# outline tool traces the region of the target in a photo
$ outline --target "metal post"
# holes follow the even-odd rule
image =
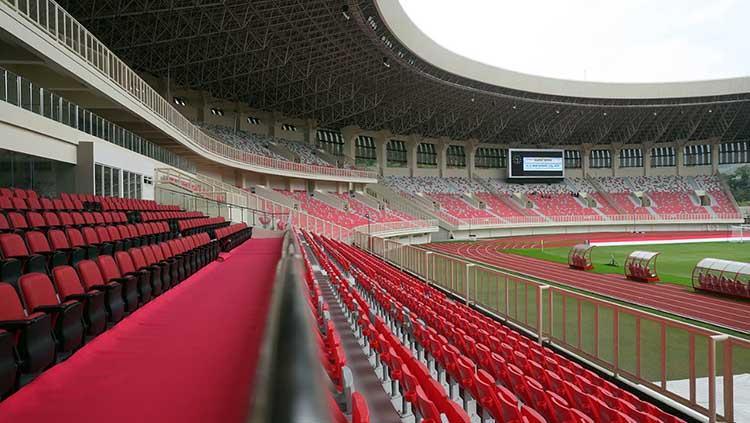
[[[430,284],[430,274],[433,272],[430,272],[430,256],[434,253],[428,250],[425,254],[425,281]]]
[[[708,391],[709,398],[708,411],[709,423],[713,423],[716,422],[716,346],[717,342],[728,340],[728,335],[714,335],[709,338],[708,353],[708,384],[709,382]]]
[[[465,303],[466,305],[470,305],[471,301],[470,300],[470,292],[469,287],[470,272],[471,268],[475,266],[473,263],[469,263],[466,265],[465,276]]]
[[[537,288],[537,318],[538,332],[537,334],[539,343],[541,346],[544,340],[543,333],[543,292],[548,289],[549,289],[549,285],[538,285]],[[579,319],[579,328],[581,323]]]

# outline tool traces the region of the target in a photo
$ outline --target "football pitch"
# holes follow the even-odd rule
[[[750,262],[750,243],[709,242],[707,243],[652,244],[617,246],[605,246],[595,247],[592,252],[592,260],[595,268],[590,272],[605,274],[624,274],[623,265],[627,256],[633,251],[640,250],[659,252],[656,268],[662,282],[672,283],[691,286],[691,277],[693,269],[700,260],[707,257],[744,262]],[[504,252],[562,263],[567,263],[570,247],[557,247],[553,248],[511,249]],[[608,265],[614,257],[617,266]]]

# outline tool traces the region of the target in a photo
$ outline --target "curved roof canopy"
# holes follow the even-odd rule
[[[135,69],[171,79],[175,84],[208,91],[214,96],[295,117],[316,119],[320,126],[333,128],[354,125],[371,130],[387,129],[394,133],[476,140],[518,146],[541,146],[646,143],[719,139],[726,141],[750,139],[750,85],[747,79],[668,84],[603,84],[555,80],[493,69],[482,71],[461,64],[456,55],[440,58],[428,42],[414,43],[415,26],[404,20],[398,1],[370,0],[335,1],[331,0],[260,0],[171,1],[61,0],[61,4]]]

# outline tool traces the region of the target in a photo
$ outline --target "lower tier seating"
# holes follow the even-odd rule
[[[476,418],[524,422],[678,422],[682,420],[641,399],[576,363],[563,357],[465,305],[450,300],[440,291],[349,245],[315,236],[314,241],[341,265],[342,271],[336,266],[330,267],[330,273],[338,275],[339,289],[353,317],[363,329],[362,335],[389,379],[401,382],[400,391],[406,401],[412,399],[420,417],[439,421],[442,417],[455,422],[445,411],[435,404],[434,396],[424,390],[422,383],[446,390],[451,402],[460,404],[463,412]],[[391,364],[395,355],[415,368],[423,370],[430,377],[413,382]],[[400,354],[396,349],[382,348],[383,340],[389,345],[388,331],[409,354]],[[350,283],[343,273],[351,274],[354,282]]]

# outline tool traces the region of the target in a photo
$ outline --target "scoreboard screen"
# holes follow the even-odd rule
[[[551,150],[547,149],[543,150],[533,149],[509,149],[509,156],[508,177],[521,179],[534,178],[547,179],[564,178],[564,150]]]

